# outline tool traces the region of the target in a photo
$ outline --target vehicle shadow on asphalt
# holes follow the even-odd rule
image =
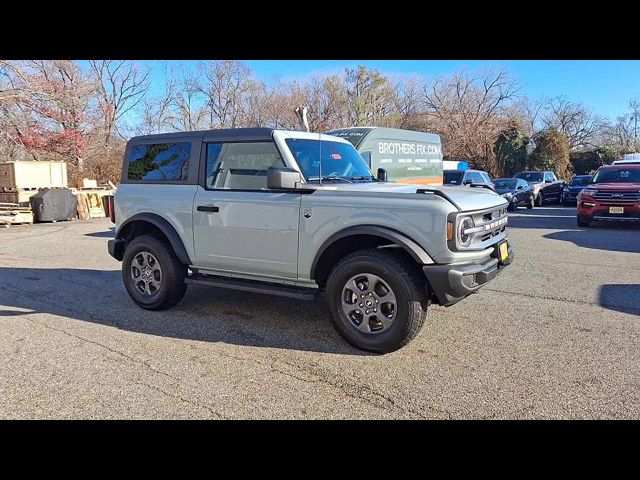
[[[168,310],[157,312],[143,310],[132,302],[124,288],[119,270],[0,268],[0,318],[25,314],[44,313],[107,326],[138,333],[181,339],[209,342],[221,342],[239,345],[351,355],[374,355],[353,348],[338,335],[330,323],[323,298],[309,302],[265,295],[194,285],[190,285],[184,299],[177,305]],[[29,311],[24,312],[2,309],[3,305]]]
[[[600,287],[598,294],[598,299],[599,305],[605,308],[621,312],[629,313],[640,317],[640,285],[636,284],[605,284]]]
[[[640,242],[638,242],[638,227],[632,228],[624,228],[620,229],[612,228],[594,228],[590,227],[586,228],[554,232],[543,235],[543,238],[572,242],[577,246],[591,249],[633,253],[640,253]]]

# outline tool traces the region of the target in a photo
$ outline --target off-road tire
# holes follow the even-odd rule
[[[329,275],[326,286],[326,296],[330,311],[330,318],[338,333],[348,342],[357,348],[378,353],[386,353],[399,349],[411,341],[419,332],[424,324],[429,303],[426,287],[426,279],[419,266],[399,254],[388,249],[364,249],[350,254],[337,263]],[[361,273],[368,273],[379,277],[391,288],[396,299],[396,309],[395,318],[388,329],[376,334],[362,332],[355,327],[343,312],[342,306],[343,290],[348,280]]]
[[[180,262],[169,243],[149,235],[140,235],[127,244],[122,263],[122,276],[127,291],[134,302],[142,308],[149,310],[163,310],[175,305],[183,298],[186,292],[187,285],[184,281],[187,274],[187,267]],[[131,272],[133,259],[141,252],[149,252],[158,260],[162,273],[162,278],[159,289],[152,295],[143,295],[137,290]]]

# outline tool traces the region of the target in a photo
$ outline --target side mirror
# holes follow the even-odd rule
[[[297,171],[291,168],[269,167],[267,171],[267,188],[271,190],[294,189],[298,188],[298,184],[302,182],[302,175]]]
[[[518,190],[522,190],[524,187],[521,185],[519,185],[515,188]]]
[[[552,180],[548,179],[546,179],[545,178],[544,183],[552,183]]]
[[[388,175],[387,171],[383,168],[378,168],[377,171],[377,179],[384,182],[388,181]]]
[[[473,184],[473,181],[469,179],[465,180],[464,180],[463,184],[465,185],[469,185]]]

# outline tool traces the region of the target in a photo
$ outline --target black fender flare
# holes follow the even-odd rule
[[[158,228],[163,233],[170,243],[174,251],[180,262],[186,265],[191,265],[192,263],[181,238],[174,227],[167,220],[156,214],[150,213],[138,213],[129,218],[120,225],[116,234],[116,238],[121,238],[124,230],[134,222],[146,222]]]
[[[325,240],[317,252],[311,266],[310,278],[314,278],[318,261],[329,247],[336,241],[349,236],[358,235],[371,235],[381,237],[401,246],[418,263],[422,265],[431,264],[435,263],[429,255],[419,244],[403,234],[391,228],[373,225],[361,225],[357,226],[348,227],[335,233]]]

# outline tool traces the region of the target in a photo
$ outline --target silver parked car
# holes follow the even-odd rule
[[[384,170],[374,176],[350,142],[330,135],[267,129],[229,129],[221,130],[154,135],[131,138],[126,149],[121,183],[115,196],[116,237],[107,244],[111,255],[122,262],[122,277],[130,297],[142,308],[159,311],[180,302],[189,283],[244,290],[248,294],[263,293],[312,300],[320,291],[326,294],[330,317],[338,332],[355,347],[377,352],[390,352],[406,344],[421,330],[430,301],[449,307],[488,283],[511,262],[512,255],[507,236],[507,201],[486,189],[435,188],[386,182]]]

